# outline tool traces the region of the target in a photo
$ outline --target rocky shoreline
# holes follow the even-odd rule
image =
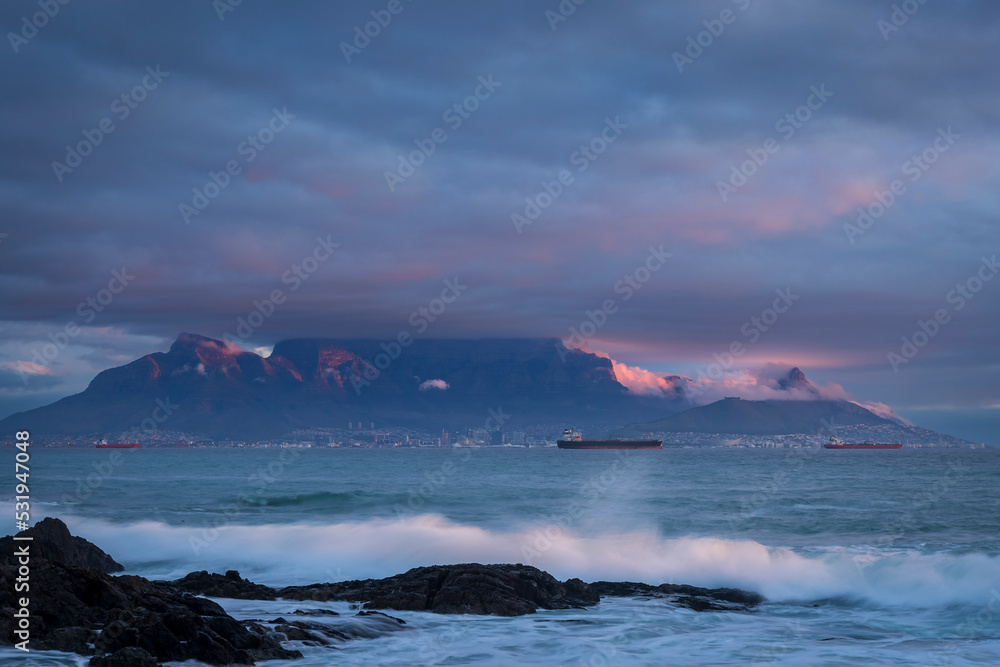
[[[98,547],[79,537],[73,537],[61,520],[47,518],[18,535],[33,537],[30,576],[31,648],[64,651],[91,657],[89,664],[95,667],[152,667],[162,662],[195,659],[215,665],[254,664],[260,660],[301,658],[301,651],[284,647],[283,642],[301,642],[307,645],[328,645],[405,630],[405,622],[377,610],[422,611],[443,614],[518,616],[542,610],[583,609],[598,604],[602,597],[662,598],[665,604],[696,610],[749,611],[765,600],[760,594],[734,589],[709,589],[668,583],[659,586],[630,582],[598,582],[589,584],[575,578],[562,582],[535,567],[518,564],[466,564],[419,567],[389,578],[271,588],[243,579],[236,570],[221,574],[194,572],[174,581],[152,581],[133,575],[110,576],[125,568]],[[335,629],[320,622],[296,619],[236,620],[215,602],[200,596],[254,600],[344,601],[360,604],[362,609],[351,623]],[[0,538],[0,589],[13,592],[18,569],[13,537]],[[14,645],[14,597],[5,595],[0,618],[0,645]],[[292,616],[337,616],[336,611],[305,609]]]

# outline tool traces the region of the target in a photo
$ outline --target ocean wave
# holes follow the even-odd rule
[[[707,586],[729,586],[758,591],[774,602],[807,602],[845,598],[878,606],[938,607],[956,604],[984,605],[990,600],[991,591],[1000,591],[1000,557],[977,553],[927,553],[904,549],[880,550],[868,546],[816,548],[801,550],[717,537],[664,538],[651,531],[640,531],[584,535],[552,525],[540,525],[514,531],[493,531],[448,520],[438,515],[426,514],[387,519],[332,524],[300,523],[256,525],[221,525],[217,528],[186,527],[147,521],[124,526],[97,519],[67,519],[73,532],[93,541],[127,566],[129,572],[167,579],[194,570],[224,571],[233,567],[259,583],[275,585],[389,576],[416,566],[468,562],[518,562],[534,565],[560,578],[578,577],[585,580],[633,580],[655,584],[668,582]]]

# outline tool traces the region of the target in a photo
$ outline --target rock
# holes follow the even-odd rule
[[[121,649],[110,655],[94,657],[88,663],[89,667],[157,667],[157,660],[145,650],[135,647],[127,647]]]
[[[367,610],[362,610],[364,611],[360,611],[355,615],[358,617],[367,617],[376,616],[381,618],[390,619],[400,625],[406,625],[406,622],[403,620],[383,613],[383,612]]]
[[[275,600],[277,596],[275,590],[269,587],[251,582],[241,577],[238,571],[230,570],[223,575],[203,571],[193,572],[180,579],[169,582],[161,582],[181,591],[213,597],[260,600]]]
[[[94,651],[89,647],[98,637],[97,632],[81,627],[65,627],[52,630],[44,641],[39,642],[39,646],[51,650],[88,655]]]
[[[32,527],[20,532],[17,536],[29,536],[33,538],[31,550],[32,558],[41,558],[73,566],[94,568],[106,573],[119,572],[126,568],[102,550],[84,538],[72,536],[66,525],[60,519],[47,517],[37,523]],[[15,542],[11,536],[0,538],[0,554],[11,554]]]
[[[589,585],[603,597],[644,597],[665,598],[668,602],[697,611],[718,610],[750,610],[767,599],[758,593],[729,588],[709,589],[686,585],[672,584],[664,584],[657,586],[634,582],[608,582],[600,581]]]
[[[280,617],[268,622],[273,624],[274,630],[288,640],[295,641],[302,641],[310,645],[320,645],[324,646],[360,638],[373,639],[390,634],[407,630],[405,621],[377,611],[363,611],[352,617],[339,617],[323,623],[313,621],[289,620]]]
[[[462,564],[415,568],[403,574],[379,580],[366,580],[283,588],[277,591],[278,597],[300,600],[337,600],[363,602],[366,609],[382,608],[412,611],[429,611],[445,614],[483,614],[503,616],[514,616],[534,613],[538,608],[549,609],[581,608],[599,603],[599,596],[585,583],[577,579],[560,582],[547,573],[531,566],[506,564],[499,565]]]
[[[289,640],[306,642],[312,645],[329,645],[333,640],[340,641],[348,641],[351,637],[333,628],[319,623],[300,621],[285,621],[275,626],[275,630],[281,633]]]
[[[242,579],[237,572],[231,571],[224,575],[196,572],[168,584],[181,590],[222,597],[271,600],[278,598],[298,600],[361,602],[365,609],[391,609],[407,611],[428,611],[445,614],[477,614],[512,616],[534,613],[538,608],[551,609],[581,608],[596,604],[601,597],[653,597],[697,611],[717,610],[738,611],[752,609],[766,599],[757,593],[729,588],[710,589],[678,584],[652,585],[634,582],[599,582],[588,584],[578,579],[560,582],[547,573],[531,566],[506,564],[500,565],[463,564],[415,568],[403,574],[383,579],[326,583],[272,589]],[[310,613],[324,614],[322,609]]]
[[[256,660],[301,658],[301,652],[286,650],[262,628],[250,629],[229,616],[215,603],[136,576],[111,576],[96,569],[70,565],[33,556],[30,562],[32,648],[70,651],[83,655],[95,655],[94,665],[122,665],[145,664],[144,652],[156,662],[198,660],[212,664],[254,664]],[[0,644],[13,644],[14,619],[9,596],[4,596],[0,611]],[[0,564],[0,590],[12,591],[18,573],[9,549]]]
[[[292,612],[293,615],[308,616],[339,616],[339,613],[335,611],[324,609],[300,609]]]

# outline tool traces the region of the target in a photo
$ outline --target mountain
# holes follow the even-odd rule
[[[777,384],[778,388],[787,391],[803,390],[819,397],[819,391],[815,384],[810,381],[798,367],[793,367],[785,376],[778,379]]]
[[[645,432],[687,432],[765,435],[817,433],[826,425],[847,426],[872,426],[897,425],[898,422],[880,416],[854,403],[844,400],[778,400],[750,401],[737,398],[728,398],[703,406],[692,408],[653,422],[633,425],[625,429],[626,434],[635,435]]]
[[[688,391],[697,383],[680,375],[665,378],[672,389],[651,395],[629,389],[627,369],[617,376],[615,362],[606,357],[565,347],[559,340],[546,338],[461,340],[411,339],[408,345],[368,339],[295,339],[278,342],[266,358],[218,340],[187,333],[179,335],[166,353],[152,353],[126,365],[100,372],[84,391],[46,406],[13,415],[0,422],[7,432],[26,429],[39,436],[116,438],[128,433],[149,436],[250,440],[277,439],[299,429],[346,429],[349,423],[455,431],[484,426],[492,416],[504,415],[504,429],[538,427],[555,432],[569,426],[593,432],[626,424],[632,433],[655,431],[763,434],[816,432],[825,418],[840,426],[895,424],[890,408],[877,404],[878,414],[846,399],[846,391],[831,396],[830,389],[816,386],[797,367],[757,381],[772,396],[790,399],[754,401],[728,399],[689,409]]]
[[[492,409],[510,417],[511,424],[591,425],[651,419],[680,408],[663,399],[635,396],[616,379],[610,359],[564,347],[558,339],[412,340],[406,348],[394,342],[360,339],[298,339],[279,342],[267,359],[218,340],[192,334],[181,334],[166,353],[155,353],[97,375],[85,391],[40,408],[16,414],[0,422],[7,429],[27,429],[40,435],[103,435],[136,429],[177,431],[200,436],[255,439],[281,436],[296,428],[329,427],[347,428],[348,421],[437,428],[465,428],[486,422]]]

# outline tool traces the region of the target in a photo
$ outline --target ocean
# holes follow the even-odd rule
[[[173,579],[195,570],[237,570],[250,580],[274,586],[389,576],[416,566],[467,562],[532,564],[560,578],[738,587],[763,593],[769,600],[753,612],[693,612],[657,600],[607,599],[587,610],[545,611],[517,618],[442,615],[385,610],[408,623],[402,630],[326,648],[302,646],[305,657],[288,665],[544,665],[1000,665],[1000,450],[905,449],[896,451],[767,450],[686,448],[627,452],[508,448],[484,449],[154,449],[120,450],[34,448],[31,453],[32,522],[54,515],[124,564],[127,572],[155,579]],[[271,618],[308,606],[354,614],[351,604],[218,600],[236,618]],[[86,658],[51,652],[31,652],[37,665],[84,665]],[[23,664],[24,653],[4,648],[0,663]]]

